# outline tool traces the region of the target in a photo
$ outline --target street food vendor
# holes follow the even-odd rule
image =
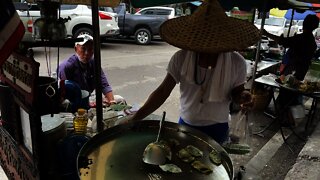
[[[59,65],[58,74],[60,80],[67,80],[64,85],[65,87],[65,98],[75,105],[73,108],[74,112],[77,108],[77,104],[81,103],[81,90],[86,90],[91,94],[96,87],[94,79],[95,73],[94,59],[93,54],[94,53],[93,38],[89,34],[78,35],[78,38],[83,38],[83,41],[77,42],[75,44],[75,54],[74,54]],[[114,97],[111,85],[110,85],[104,72],[101,69],[101,75],[102,91],[104,95],[104,102],[110,105],[115,103]]]
[[[315,54],[317,47],[314,36],[312,32],[318,27],[319,23],[319,18],[315,15],[308,14],[303,22],[303,33],[295,35],[296,36],[286,38],[282,36],[277,36],[270,33],[263,29],[263,34],[270,38],[274,40],[281,45],[289,49],[284,56],[285,58],[283,64],[285,65],[284,69],[279,73],[282,75],[280,79],[282,81],[284,80],[284,76],[290,74],[295,71],[294,75],[296,79],[302,81],[304,78],[311,64],[311,61]]]
[[[160,28],[160,32],[162,39],[174,46],[182,48],[172,56],[167,68],[167,74],[160,86],[151,94],[143,106],[134,114],[130,120],[134,121],[141,120],[161,106],[169,96],[176,84],[180,84],[180,113],[179,124],[186,125],[200,130],[208,135],[221,144],[228,139],[229,105],[231,101],[238,103],[244,108],[253,104],[251,94],[245,90],[244,85],[246,82],[246,63],[244,59],[236,50],[242,50],[256,43],[259,39],[259,30],[253,25],[245,21],[229,17],[224,12],[217,0],[203,1],[201,6],[191,15],[172,19],[165,22]]]
[[[267,32],[268,31],[263,30],[263,34],[272,39],[273,39],[281,45],[288,48],[288,50],[285,55],[286,61],[282,62],[284,66],[284,70],[280,72],[280,78],[275,80],[280,83],[284,83],[285,76],[290,74],[294,72],[293,76],[296,80],[292,83],[303,81],[308,70],[311,64],[311,61],[315,54],[317,46],[315,40],[315,38],[312,32],[318,27],[319,23],[319,18],[315,15],[308,14],[303,22],[303,34],[298,34],[292,37],[285,38],[276,36]],[[295,124],[288,107],[294,105],[302,104],[302,96],[295,92],[283,89],[280,89],[279,94],[277,98],[277,103],[279,107],[281,113],[280,114],[283,126],[294,126]]]

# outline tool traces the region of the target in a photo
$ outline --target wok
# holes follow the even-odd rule
[[[171,122],[163,123],[162,140],[176,139],[180,144],[171,148],[172,152],[172,163],[177,165],[182,169],[183,173],[173,174],[164,172],[157,166],[146,164],[142,161],[142,155],[145,147],[156,138],[159,127],[159,122],[152,120],[145,120],[129,124],[116,126],[105,130],[92,138],[86,143],[80,151],[77,160],[78,171],[80,179],[103,179],[108,180],[129,179],[133,180],[154,179],[173,179],[177,180],[181,179],[200,179],[204,180],[209,179],[233,179],[233,175],[234,171],[231,159],[221,146],[212,139],[198,130]],[[207,175],[199,172],[191,167],[190,163],[186,163],[180,160],[176,154],[180,149],[188,145],[192,145],[203,151],[204,155],[199,160],[212,168],[213,172]],[[209,153],[214,149],[218,151],[222,154],[222,164],[217,166],[210,162]]]

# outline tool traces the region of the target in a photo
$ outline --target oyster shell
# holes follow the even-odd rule
[[[212,150],[209,154],[209,158],[213,164],[217,165],[218,166],[222,164],[222,160],[221,155],[217,150]]]
[[[203,156],[203,152],[199,149],[192,145],[189,145],[185,148],[192,156],[197,157],[202,157]]]
[[[203,163],[199,161],[195,161],[191,164],[193,168],[194,168],[200,172],[204,174],[209,174],[213,172],[213,170],[207,165],[206,165]]]
[[[163,165],[158,166],[163,170],[163,171],[173,173],[180,173],[182,172],[181,167],[180,169],[177,165],[173,164],[165,164]]]
[[[183,161],[187,163],[189,163],[193,161],[194,161],[195,158],[185,149],[181,149],[177,154],[178,157]]]

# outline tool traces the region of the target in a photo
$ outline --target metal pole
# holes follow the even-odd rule
[[[103,131],[102,112],[102,92],[101,73],[101,63],[100,44],[100,33],[99,24],[98,5],[98,0],[91,0],[92,14],[93,31],[94,47],[95,70],[95,79],[96,89],[95,87],[96,95],[96,109],[97,125],[97,129],[98,133],[102,131]]]
[[[260,34],[260,39],[257,45],[255,60],[253,72],[252,77],[252,82],[250,90],[251,90],[251,93],[253,93],[253,88],[255,77],[256,77],[257,65],[260,60],[260,50],[262,38],[262,34]],[[260,29],[263,30],[265,22],[266,16],[266,12],[267,11],[263,10],[262,15],[261,25]]]
[[[292,9],[292,11],[290,23],[288,28],[287,37],[291,36],[290,35],[290,31],[292,26],[294,15],[294,11],[296,10]]]

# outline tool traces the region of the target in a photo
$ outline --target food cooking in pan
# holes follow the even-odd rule
[[[203,163],[197,160],[192,163],[191,164],[193,168],[194,168],[200,172],[204,174],[209,174],[213,171],[212,170],[210,167]]]
[[[163,165],[158,166],[163,170],[163,171],[173,173],[180,173],[182,172],[181,167],[180,169],[177,165],[173,164],[165,164]]]
[[[192,156],[197,157],[202,157],[203,156],[203,152],[197,148],[191,145],[189,145],[185,148]]]
[[[211,163],[217,166],[221,165],[222,163],[222,159],[221,155],[219,151],[214,149],[207,155],[209,156],[205,156],[202,150],[192,145],[188,145],[183,148],[181,148],[178,152],[174,153],[170,152],[173,150],[174,151],[180,144],[177,140],[173,139],[171,139],[167,141],[166,140],[162,140],[159,142],[166,151],[170,154],[170,158],[167,157],[169,161],[165,164],[159,166],[162,171],[172,173],[179,173],[183,172],[183,170],[175,164],[173,164],[178,162],[171,162],[171,160],[176,158],[171,158],[172,154],[177,156],[179,159],[185,163],[189,163],[191,167],[199,171],[200,173],[205,174],[209,174],[214,171],[213,170],[210,164],[206,164],[203,162],[203,158],[209,158]]]
[[[195,159],[196,158],[191,155],[193,154],[191,154],[185,149],[181,149],[177,154],[178,157],[183,161],[187,163],[190,163],[194,161]]]
[[[218,150],[213,149],[209,154],[209,157],[212,163],[214,163],[216,165],[221,165],[222,163],[221,155],[220,152],[216,151]]]

